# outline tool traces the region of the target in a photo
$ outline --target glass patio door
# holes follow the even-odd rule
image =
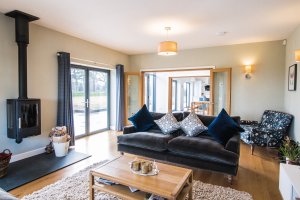
[[[80,137],[98,132],[109,129],[109,102],[110,72],[107,70],[84,67],[85,66],[72,65],[71,68],[72,90],[73,110],[74,122],[75,136]]]

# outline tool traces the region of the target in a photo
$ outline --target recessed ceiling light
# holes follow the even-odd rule
[[[224,31],[220,31],[222,32],[216,32],[216,35],[219,36],[223,36],[228,33]]]

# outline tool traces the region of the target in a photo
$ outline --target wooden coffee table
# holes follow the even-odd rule
[[[135,158],[126,156],[121,156],[97,168],[90,171],[90,200],[94,200],[94,194],[95,190],[105,192],[124,199],[144,199],[147,193],[153,194],[169,199],[184,199],[188,193],[189,195],[189,199],[192,199],[192,183],[193,179],[192,170],[167,164],[157,163],[159,174],[155,176],[143,176],[137,175],[131,172],[129,163]],[[116,185],[109,185],[101,184],[95,181],[95,177],[103,178],[120,184]],[[129,190],[128,186],[141,190],[133,193]]]

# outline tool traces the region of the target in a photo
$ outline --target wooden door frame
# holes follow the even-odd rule
[[[127,116],[128,112],[128,101],[127,97],[128,91],[128,76],[133,75],[135,75],[139,77],[139,86],[138,84],[139,89],[138,91],[140,95],[139,96],[139,100],[140,108],[143,102],[143,86],[143,82],[142,73],[138,72],[125,72],[124,75],[124,107],[124,124],[127,125],[129,124],[128,117],[130,116]]]
[[[226,93],[226,102],[228,102],[227,106],[226,104],[226,109],[229,115],[231,114],[231,88],[232,72],[232,68],[219,68],[215,69],[211,69],[210,72],[210,110],[210,115],[213,115],[214,111],[214,83],[213,85],[214,77],[214,72],[228,72],[228,76],[229,76],[227,80],[227,85],[228,85]]]
[[[199,78],[203,77],[210,78],[210,76],[180,76],[176,77],[169,77],[168,82],[168,112],[172,112],[172,83],[173,79],[178,78]]]

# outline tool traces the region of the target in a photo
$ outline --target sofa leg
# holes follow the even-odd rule
[[[253,155],[254,149],[254,145],[252,143],[251,145],[251,155]]]
[[[227,175],[227,180],[230,185],[232,185],[233,180],[233,176],[231,175]]]

